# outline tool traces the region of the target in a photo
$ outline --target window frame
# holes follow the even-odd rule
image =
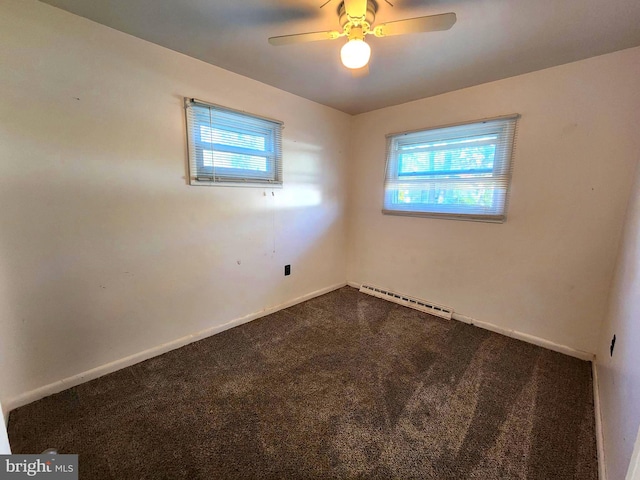
[[[387,134],[387,149],[382,214],[500,223],[504,223],[506,219],[513,161],[513,154],[519,114],[510,115],[397,133]],[[488,142],[484,144],[495,145],[493,169],[455,170],[446,171],[426,170],[402,174],[401,169],[402,161],[399,151],[404,147],[415,145],[417,150],[437,152],[459,148],[455,143],[449,148],[438,148],[437,143],[458,139],[465,140],[489,135],[497,137],[494,142]],[[439,207],[436,203],[402,203],[397,198],[403,185],[407,187],[430,184],[433,192],[437,191],[438,185],[462,185],[466,184],[485,185],[493,189],[493,202],[496,206],[491,210],[475,204],[466,208],[460,205],[456,208],[446,204]],[[472,176],[463,179],[464,174]],[[492,176],[480,176],[490,173]]]
[[[190,185],[262,187],[277,188],[282,186],[282,138],[283,122],[266,117],[260,116],[192,98],[185,97],[185,108],[187,135],[189,176]],[[266,168],[264,172],[257,170],[211,165],[205,165],[205,151],[215,152],[265,158]],[[213,133],[216,129],[239,135],[246,135],[264,138],[265,150],[258,150],[239,145],[231,145],[214,142]],[[196,122],[195,114],[190,116],[189,108],[193,107],[209,109],[209,122]],[[230,114],[237,119],[232,126],[224,122],[215,122],[212,115],[217,111],[223,115]],[[210,129],[210,141],[203,138],[205,128]],[[211,145],[210,150],[203,150],[202,145]]]

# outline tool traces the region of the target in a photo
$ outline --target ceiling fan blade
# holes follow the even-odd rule
[[[367,0],[344,0],[345,11],[349,17],[354,18],[365,18],[367,11]]]
[[[369,66],[368,64],[363,67],[358,69],[351,69],[351,74],[353,78],[360,78],[365,77],[369,75]]]
[[[278,46],[318,41],[337,39],[340,35],[340,33],[336,31],[327,31],[325,32],[314,32],[281,36],[272,37],[268,39],[269,43],[274,46]]]
[[[409,19],[390,22],[376,26],[373,30],[375,36],[380,37],[405,34],[426,32],[448,30],[456,23],[456,13],[447,13],[443,14],[413,18]]]

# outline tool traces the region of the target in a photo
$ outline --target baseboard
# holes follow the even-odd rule
[[[551,350],[584,360],[593,361],[594,357],[592,353],[579,350],[528,334],[516,330],[508,329],[486,322],[480,321],[465,315],[454,313],[452,317],[456,320],[513,338]]]
[[[35,389],[8,400],[4,404],[5,418],[7,418],[10,411],[48,396],[127,367],[176,349],[199,340],[206,338],[221,332],[273,313],[338,289],[346,285],[346,281],[307,294],[275,306],[234,319],[224,324],[215,326],[132,355]]]
[[[549,341],[542,338],[527,334],[516,330],[508,329],[486,322],[480,321],[468,316],[454,312],[452,316],[454,320],[460,321],[497,333],[545,348],[554,351],[584,360],[590,361],[594,361],[594,354],[576,349]],[[362,284],[348,280],[347,285],[359,289]]]
[[[592,378],[594,402],[595,423],[596,435],[597,452],[598,468],[598,474],[599,480],[607,480],[604,447],[604,441],[602,423],[598,376],[596,358],[592,362]]]

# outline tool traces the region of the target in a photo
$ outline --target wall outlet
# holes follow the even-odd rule
[[[291,265],[285,265],[284,270],[284,274],[285,276],[289,276],[291,273]]]
[[[610,356],[614,355],[613,354],[614,349],[616,341],[616,335],[614,335],[611,341],[610,350]]]

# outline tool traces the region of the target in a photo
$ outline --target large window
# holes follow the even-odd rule
[[[506,208],[511,172],[511,161],[516,123],[518,115],[448,127],[387,135],[387,162],[383,213],[496,222],[504,222],[506,218]]]
[[[190,173],[190,184],[195,185],[215,185],[276,186],[282,184],[282,156],[281,137],[282,123],[277,121],[260,117],[191,99],[186,99],[186,104]]]

